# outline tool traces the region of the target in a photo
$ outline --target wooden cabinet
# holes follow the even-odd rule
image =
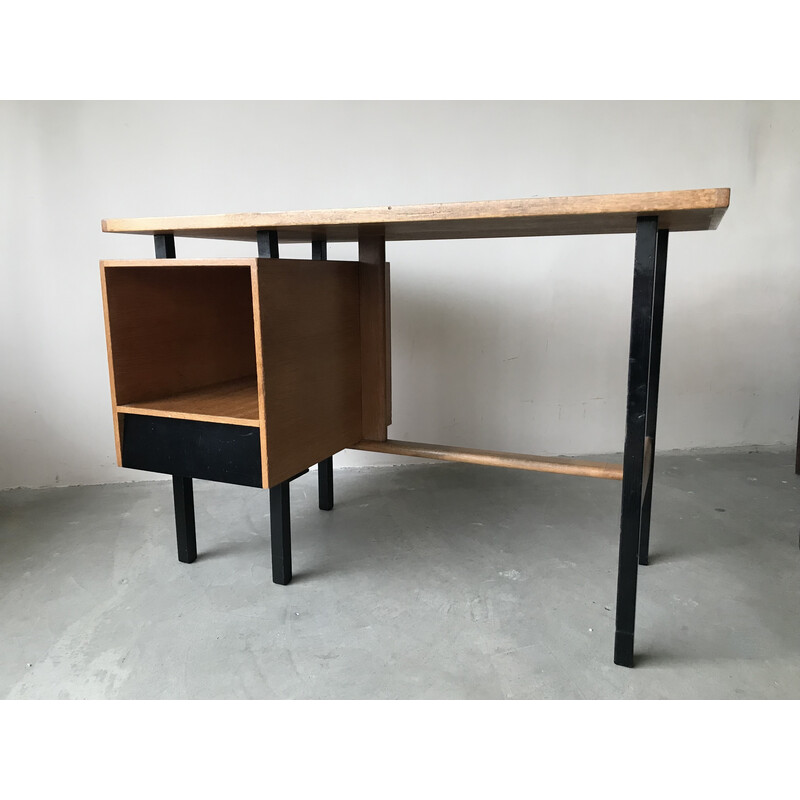
[[[118,464],[122,466],[265,487],[275,486],[363,438],[362,394],[383,392],[383,385],[365,386],[362,368],[361,286],[359,262],[252,258],[254,259],[103,261],[101,267]]]

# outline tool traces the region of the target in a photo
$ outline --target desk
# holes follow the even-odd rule
[[[729,189],[700,190],[336,210],[103,220],[103,231],[154,236],[156,259],[100,261],[117,459],[120,466],[172,474],[179,561],[190,563],[197,557],[192,478],[269,488],[273,581],[285,585],[292,579],[289,482],[319,463],[319,506],[325,511],[333,508],[332,455],[346,448],[622,481],[614,663],[633,667],[637,566],[647,564],[668,238],[670,233],[715,229],[729,204]],[[626,428],[623,464],[490,451],[388,439],[391,416],[390,274],[385,245],[390,241],[635,233]],[[249,241],[257,245],[257,257],[238,259],[176,259],[175,237]],[[358,261],[327,261],[327,242],[358,242]],[[311,243],[311,260],[278,258],[280,244]]]

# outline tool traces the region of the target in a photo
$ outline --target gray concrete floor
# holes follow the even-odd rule
[[[267,492],[199,481],[195,485],[199,558],[192,566],[177,563],[169,481],[0,492],[0,697],[23,698],[800,698],[800,478],[794,475],[792,452],[660,455],[657,461],[652,532],[652,564],[640,569],[635,670],[612,665],[620,486],[617,482],[427,462],[412,466],[336,470],[336,510],[321,513],[316,506],[316,473],[309,473],[292,484],[295,580],[286,588],[271,583]]]

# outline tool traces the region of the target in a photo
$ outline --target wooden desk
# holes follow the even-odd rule
[[[647,564],[668,236],[673,232],[715,229],[729,204],[729,189],[702,190],[317,211],[103,220],[103,231],[153,235],[157,259],[101,262],[101,269],[117,457],[119,465],[173,475],[179,560],[191,563],[196,557],[192,477],[269,488],[273,581],[286,585],[291,579],[289,481],[319,463],[320,509],[333,508],[332,455],[346,448],[623,481],[614,660],[618,665],[633,666],[637,565]],[[390,288],[386,241],[594,234],[635,233],[634,268],[625,446],[622,464],[489,451],[387,439],[391,419]],[[176,259],[175,236],[256,242],[258,257],[239,259]],[[358,242],[359,261],[327,261],[327,242]],[[311,260],[279,259],[279,244],[311,243]]]

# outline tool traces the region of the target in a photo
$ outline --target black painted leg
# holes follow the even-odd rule
[[[183,563],[191,563],[195,561],[197,556],[195,519],[194,510],[192,478],[173,475],[173,494],[175,514],[178,556],[178,560]],[[176,256],[174,234],[155,234],[154,241],[156,258],[174,259]]]
[[[288,585],[292,579],[290,506],[289,497],[290,482],[287,480],[269,489],[270,497],[270,517],[273,582],[282,585]]]
[[[637,220],[634,269],[625,443],[623,471],[621,522],[619,552],[614,663],[624,666],[633,667],[635,611],[643,493],[647,407],[649,391],[650,360],[658,230],[658,217],[641,217]]]
[[[333,458],[332,456],[318,463],[319,504],[320,510],[332,510],[334,503],[333,480]]]
[[[331,510],[334,504],[333,493],[333,459],[330,457],[318,463],[319,507],[322,510]],[[312,240],[312,260],[327,260],[327,243],[325,239]]]
[[[650,456],[648,463],[648,473],[645,477],[645,491],[642,506],[639,551],[639,565],[647,565],[649,561],[650,524],[655,456],[658,399],[660,372],[667,252],[669,230],[658,230],[653,304],[652,333],[649,368],[649,384],[646,417],[646,443]]]
[[[258,257],[269,258],[278,258],[278,235],[276,230],[258,230],[256,234],[258,253]]]
[[[291,554],[290,485],[289,479],[269,489],[270,499],[270,517],[273,582],[280,585],[288,585],[292,577]],[[259,230],[256,235],[259,258],[279,258],[278,234],[276,230]]]
[[[197,554],[192,478],[188,477],[173,476],[173,491],[177,538],[178,560],[183,563],[191,563],[196,560]]]
[[[154,241],[156,256],[156,258],[170,258],[174,259],[176,256],[174,236],[173,234],[156,234],[154,237]]]

